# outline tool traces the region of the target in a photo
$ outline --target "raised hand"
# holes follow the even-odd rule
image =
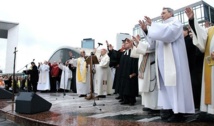
[[[113,47],[110,43],[109,46],[109,50],[113,50]]]
[[[152,21],[151,20],[148,16],[144,16],[144,19],[147,25],[151,26]]]
[[[133,36],[132,35],[132,39],[137,43],[135,44],[138,44],[140,40],[138,36],[140,35],[135,36],[137,37]]]
[[[140,20],[139,19],[139,24],[142,30],[147,31],[147,26],[145,22]]]
[[[94,48],[93,53],[95,54],[97,50],[98,49]]]
[[[63,60],[59,59],[58,63],[61,63],[62,61]]]
[[[106,41],[107,46],[109,46],[109,44],[107,40]]]
[[[191,20],[194,18],[194,14],[193,10],[189,7],[188,6],[185,10],[185,12],[188,18]]]
[[[139,34],[135,37],[140,41],[141,38]]]

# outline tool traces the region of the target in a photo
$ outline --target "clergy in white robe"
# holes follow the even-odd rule
[[[76,92],[76,73],[77,59],[75,59],[72,52],[70,50],[69,55],[70,59],[69,60],[69,67],[72,72],[71,88],[71,89],[75,94]]]
[[[86,96],[90,91],[90,69],[89,71],[90,66],[85,66],[87,65],[85,55],[85,51],[83,50],[81,50],[80,53],[81,56],[77,59],[76,77],[76,84],[77,90],[77,94],[81,96]]]
[[[101,52],[101,56],[97,59],[99,59],[99,64],[95,65],[95,68],[96,72],[94,77],[95,93],[97,93],[98,97],[100,96],[107,95],[108,86],[108,84],[111,90],[112,88],[112,82],[114,81],[111,81],[111,86],[109,82],[113,79],[111,79],[111,73],[109,65],[110,61],[110,59],[108,55],[107,56],[107,51],[106,49],[102,49]],[[108,80],[109,78],[110,80]]]
[[[72,71],[70,70],[68,66],[69,64],[69,63],[67,60],[65,63],[65,65],[64,65],[61,63],[58,64],[59,68],[62,70],[60,84],[60,89],[70,90],[71,84],[72,75]]]
[[[149,17],[145,17],[146,22],[151,26],[146,30],[144,27],[144,31],[148,32],[148,37],[152,40],[157,40],[152,44],[155,44],[155,49],[156,57],[155,59],[156,65],[157,83],[160,89],[158,96],[158,106],[161,106],[165,110],[171,109],[174,113],[168,116],[161,119],[167,119],[167,121],[174,121],[181,118],[178,118],[183,115],[179,113],[195,113],[193,97],[190,75],[186,49],[183,34],[183,27],[181,23],[178,19],[173,17],[173,10],[170,8],[164,8],[161,15],[164,23],[152,22]]]
[[[37,90],[45,91],[46,90],[50,90],[50,79],[49,72],[50,68],[47,61],[45,61],[44,64],[40,64],[40,66],[38,68],[39,74],[39,78],[37,88]]]
[[[140,54],[139,58],[138,67],[139,71],[138,76],[138,80],[139,92],[141,95],[141,100],[143,106],[144,104],[144,108],[148,108],[154,110],[161,108],[159,107],[158,106],[158,90],[156,78],[155,69],[155,52],[154,47],[149,47],[149,45],[148,41],[152,41],[144,34],[145,38],[145,40],[140,40],[140,38],[136,37],[135,40],[138,44],[136,51],[136,53]],[[143,48],[146,47],[147,45],[147,48]]]
[[[114,93],[116,91],[112,88],[113,86],[113,85],[115,74],[115,68],[110,68],[109,66],[108,70],[107,75],[108,73],[107,78],[107,94],[110,95]]]
[[[194,44],[205,54],[204,56],[203,71],[202,84],[201,97],[200,110],[206,112],[211,113],[209,114],[214,114],[214,66],[214,26],[210,27],[206,29],[198,24],[197,18],[194,18],[194,14],[191,8],[187,7],[185,11],[189,19],[189,23],[192,29],[193,37],[193,44]]]

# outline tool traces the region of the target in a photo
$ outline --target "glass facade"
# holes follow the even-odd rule
[[[200,2],[197,2],[193,4],[189,5],[192,8],[197,19],[200,24],[200,25],[204,26],[206,21],[210,22],[211,25],[214,24],[214,8],[208,4],[203,1],[198,1]],[[188,25],[188,19],[185,13],[185,8],[187,7],[184,7],[180,9],[174,11],[174,17],[175,17],[182,22],[183,25]],[[135,27],[133,29],[133,35],[137,35],[137,34],[141,35],[142,33],[140,32],[142,32],[139,26],[140,25],[135,25]],[[160,22],[162,21],[161,16],[151,19],[156,22]]]
[[[92,49],[96,48],[95,47],[95,40],[91,38],[87,38],[89,39],[83,39],[82,42],[81,48]]]
[[[140,36],[142,40],[144,37],[143,32],[139,24],[135,25],[135,27],[133,29],[133,36],[141,35]]]
[[[213,25],[214,21],[214,8],[208,5],[204,5],[204,11],[205,17],[204,15],[205,19],[206,20],[212,23]]]
[[[49,62],[53,63],[54,61],[59,62],[60,59],[62,63],[65,63],[69,58],[69,51],[71,51],[73,55],[74,58],[76,58],[80,57],[80,53],[71,49],[67,48],[62,48],[58,50],[50,57]]]

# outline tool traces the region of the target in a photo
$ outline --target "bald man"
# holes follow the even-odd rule
[[[107,53],[107,50],[106,49],[102,49],[101,52],[101,54],[99,58],[98,57],[99,65],[98,63],[95,67],[96,70],[94,82],[95,86],[95,94],[96,92],[98,96],[96,97],[105,98],[108,93],[108,86],[106,85],[110,85],[110,81],[111,83],[113,82],[109,79],[108,78],[110,70],[109,63],[110,63],[110,59]],[[111,86],[112,88],[112,83]]]

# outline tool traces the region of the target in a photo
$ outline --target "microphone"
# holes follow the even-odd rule
[[[36,59],[33,59],[33,63],[35,60]]]
[[[98,42],[99,47],[100,45],[104,45],[103,44]]]

